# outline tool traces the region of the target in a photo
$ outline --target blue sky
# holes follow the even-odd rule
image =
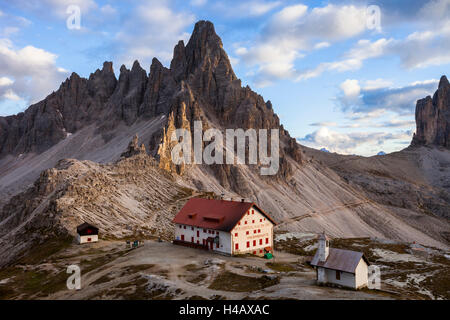
[[[124,63],[129,69],[136,58],[147,71],[154,55],[168,67],[174,46],[180,38],[187,41],[196,21],[206,19],[214,23],[238,77],[272,103],[286,129],[304,145],[346,154],[374,155],[380,151],[391,152],[400,150],[408,145],[415,129],[414,112],[416,100],[434,93],[441,75],[448,74],[450,63],[450,0],[409,1],[405,0],[343,1],[288,1],[266,0],[230,1],[194,0],[189,1],[169,0],[18,0],[0,2],[0,115],[11,115],[19,112],[58,88],[60,83],[73,71],[85,77],[102,66],[103,60],[113,61],[116,73]],[[69,29],[66,24],[70,14],[66,12],[70,5],[79,6],[81,14],[80,29]]]

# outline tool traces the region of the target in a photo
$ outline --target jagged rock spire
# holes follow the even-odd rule
[[[413,138],[412,145],[435,145],[450,148],[450,85],[446,76],[442,76],[437,90],[432,98],[429,96],[423,99],[417,101],[416,110],[416,132]]]
[[[441,88],[450,86],[450,84],[446,76],[444,75],[443,75],[440,80],[439,87],[440,90]]]
[[[186,46],[183,41],[179,41],[174,50],[174,55],[171,64],[171,71],[177,81],[185,79],[191,74],[200,69],[204,72],[216,72],[216,70],[226,77],[223,79],[229,82],[237,79],[231,66],[228,56],[224,50],[221,38],[216,34],[214,26],[210,21],[201,20],[196,23],[192,34]]]
[[[120,155],[122,156],[120,157],[128,158],[138,154],[146,154],[146,149],[144,144],[141,144],[141,146],[138,145],[138,139],[139,141],[138,134],[135,134],[135,135],[132,140],[129,144],[126,151]]]

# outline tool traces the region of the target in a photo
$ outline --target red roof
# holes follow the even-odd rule
[[[223,200],[215,200],[200,198],[190,198],[173,220],[173,223],[198,227],[208,229],[212,229],[230,232],[248,210],[254,206],[275,225],[276,224],[273,219],[257,206],[255,203]]]

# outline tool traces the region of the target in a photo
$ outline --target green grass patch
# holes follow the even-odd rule
[[[187,271],[191,272],[195,272],[203,269],[205,267],[201,266],[200,266],[196,264],[187,264],[189,265],[185,265],[183,268]]]
[[[318,241],[314,239],[301,242],[297,238],[293,237],[295,238],[289,238],[285,240],[276,241],[274,245],[276,251],[282,251],[297,255],[304,256],[314,256],[316,249],[310,250],[312,251],[305,250],[305,248],[316,243]]]
[[[187,280],[189,282],[195,284],[197,284],[203,281],[207,278],[207,274],[201,274],[199,275],[194,277]]]
[[[269,262],[265,264],[271,269],[275,271],[284,272],[289,272],[296,271],[296,268],[290,264],[288,263],[273,262]]]
[[[49,258],[61,251],[67,248],[71,245],[73,241],[73,237],[69,236],[63,236],[47,240],[42,244],[33,246],[22,254],[21,258],[18,259],[17,264],[39,264],[49,260]]]
[[[26,270],[16,267],[11,267],[3,270],[0,273],[0,279],[4,279],[9,278],[10,280],[5,284],[0,286],[0,299],[5,300],[19,297],[27,299],[35,297],[38,298],[46,297],[50,295],[66,288],[66,282],[69,275],[63,270],[55,274],[50,272],[44,271]]]
[[[225,291],[240,292],[250,292],[263,289],[274,285],[278,284],[280,280],[278,277],[273,279],[271,279],[265,276],[255,278],[236,274],[226,271],[217,276],[214,280],[209,287],[209,289]]]

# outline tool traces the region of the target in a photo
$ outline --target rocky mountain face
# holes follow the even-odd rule
[[[184,167],[175,167],[172,163],[170,158],[171,144],[170,139],[173,131],[177,128],[183,128],[192,132],[194,127],[194,121],[199,120],[203,122],[204,131],[210,127],[222,129],[227,128],[280,129],[282,159],[280,172],[285,174],[289,173],[289,166],[284,156],[286,155],[300,163],[302,159],[300,148],[295,141],[280,124],[278,116],[274,112],[270,101],[265,102],[263,98],[248,87],[242,87],[241,82],[235,75],[220,38],[216,34],[212,22],[202,21],[196,24],[192,35],[187,45],[181,40],[174,49],[174,55],[170,67],[170,72],[166,72],[166,82],[177,84],[177,94],[173,97],[169,111],[167,124],[159,141],[160,143],[157,153],[157,157],[161,163],[161,167],[180,173],[184,172]],[[215,166],[215,173],[219,178],[226,176],[230,169],[226,166]]]
[[[442,76],[437,90],[432,98],[429,96],[423,99],[418,100],[416,108],[416,124],[417,128],[412,143],[414,145],[435,145],[450,148],[450,84],[446,76]]]
[[[161,162],[161,167],[171,171],[183,173],[184,169],[173,166],[170,160],[171,145],[170,140],[174,128],[184,128],[192,131],[194,120],[203,120],[204,129],[213,126],[220,129],[229,128],[279,129],[282,142],[282,172],[289,173],[288,163],[284,157],[285,153],[296,161],[301,162],[300,148],[283,128],[269,101],[265,102],[263,98],[248,87],[243,88],[240,81],[235,75],[220,38],[215,32],[213,24],[208,21],[200,21],[195,25],[193,33],[187,45],[180,41],[175,47],[170,69],[164,67],[157,59],[153,59],[149,76],[136,60],[131,69],[121,66],[119,80],[115,78],[111,62],[105,62],[102,69],[95,72],[87,79],[81,78],[75,72],[57,90],[42,101],[32,106],[24,112],[14,116],[0,117],[0,158],[8,154],[20,154],[32,152],[43,152],[71,134],[93,123],[99,123],[99,130],[107,140],[114,136],[114,130],[120,121],[128,125],[160,115],[165,116],[167,120],[164,126],[147,141],[149,152]]]

